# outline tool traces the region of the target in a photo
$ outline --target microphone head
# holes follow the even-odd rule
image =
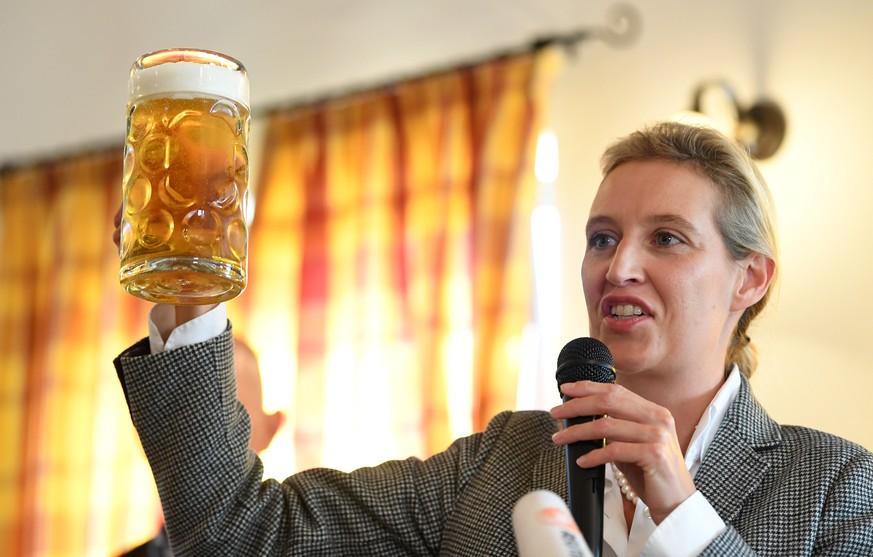
[[[559,389],[564,383],[584,380],[602,383],[615,383],[614,359],[607,346],[595,338],[583,337],[568,342],[561,351],[558,357],[556,377]]]

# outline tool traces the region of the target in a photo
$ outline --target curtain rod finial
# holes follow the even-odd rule
[[[633,44],[641,34],[642,18],[638,10],[631,4],[621,3],[611,6],[608,12],[606,24],[562,34],[543,37],[534,40],[531,45],[531,50],[536,51],[555,45],[559,46],[571,54],[575,54],[578,44],[589,39],[598,39],[613,47],[623,47]]]

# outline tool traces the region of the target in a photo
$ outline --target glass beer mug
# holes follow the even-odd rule
[[[129,294],[154,302],[181,305],[208,304],[232,299],[245,289],[247,268],[248,140],[250,118],[248,77],[242,63],[220,53],[190,49],[167,49],[144,55],[135,60],[130,74],[123,176],[123,191],[120,250],[120,282]]]

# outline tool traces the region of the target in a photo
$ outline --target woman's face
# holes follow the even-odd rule
[[[717,192],[712,184],[689,167],[665,161],[631,161],[618,167],[604,179],[593,202],[586,231],[587,247],[582,266],[582,281],[590,322],[590,335],[605,343],[613,353],[618,371],[630,374],[653,370],[659,374],[706,371],[721,374],[729,339],[739,315],[735,308],[735,294],[742,284],[743,270],[729,255],[715,223],[714,214]]]

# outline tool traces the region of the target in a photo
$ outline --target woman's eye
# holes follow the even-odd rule
[[[597,249],[601,249],[609,247],[616,244],[615,243],[614,239],[608,235],[603,233],[594,233],[589,239],[588,243],[589,247]]]
[[[656,234],[655,239],[656,244],[660,246],[668,246],[683,243],[678,237],[671,233],[667,232],[660,232]]]

